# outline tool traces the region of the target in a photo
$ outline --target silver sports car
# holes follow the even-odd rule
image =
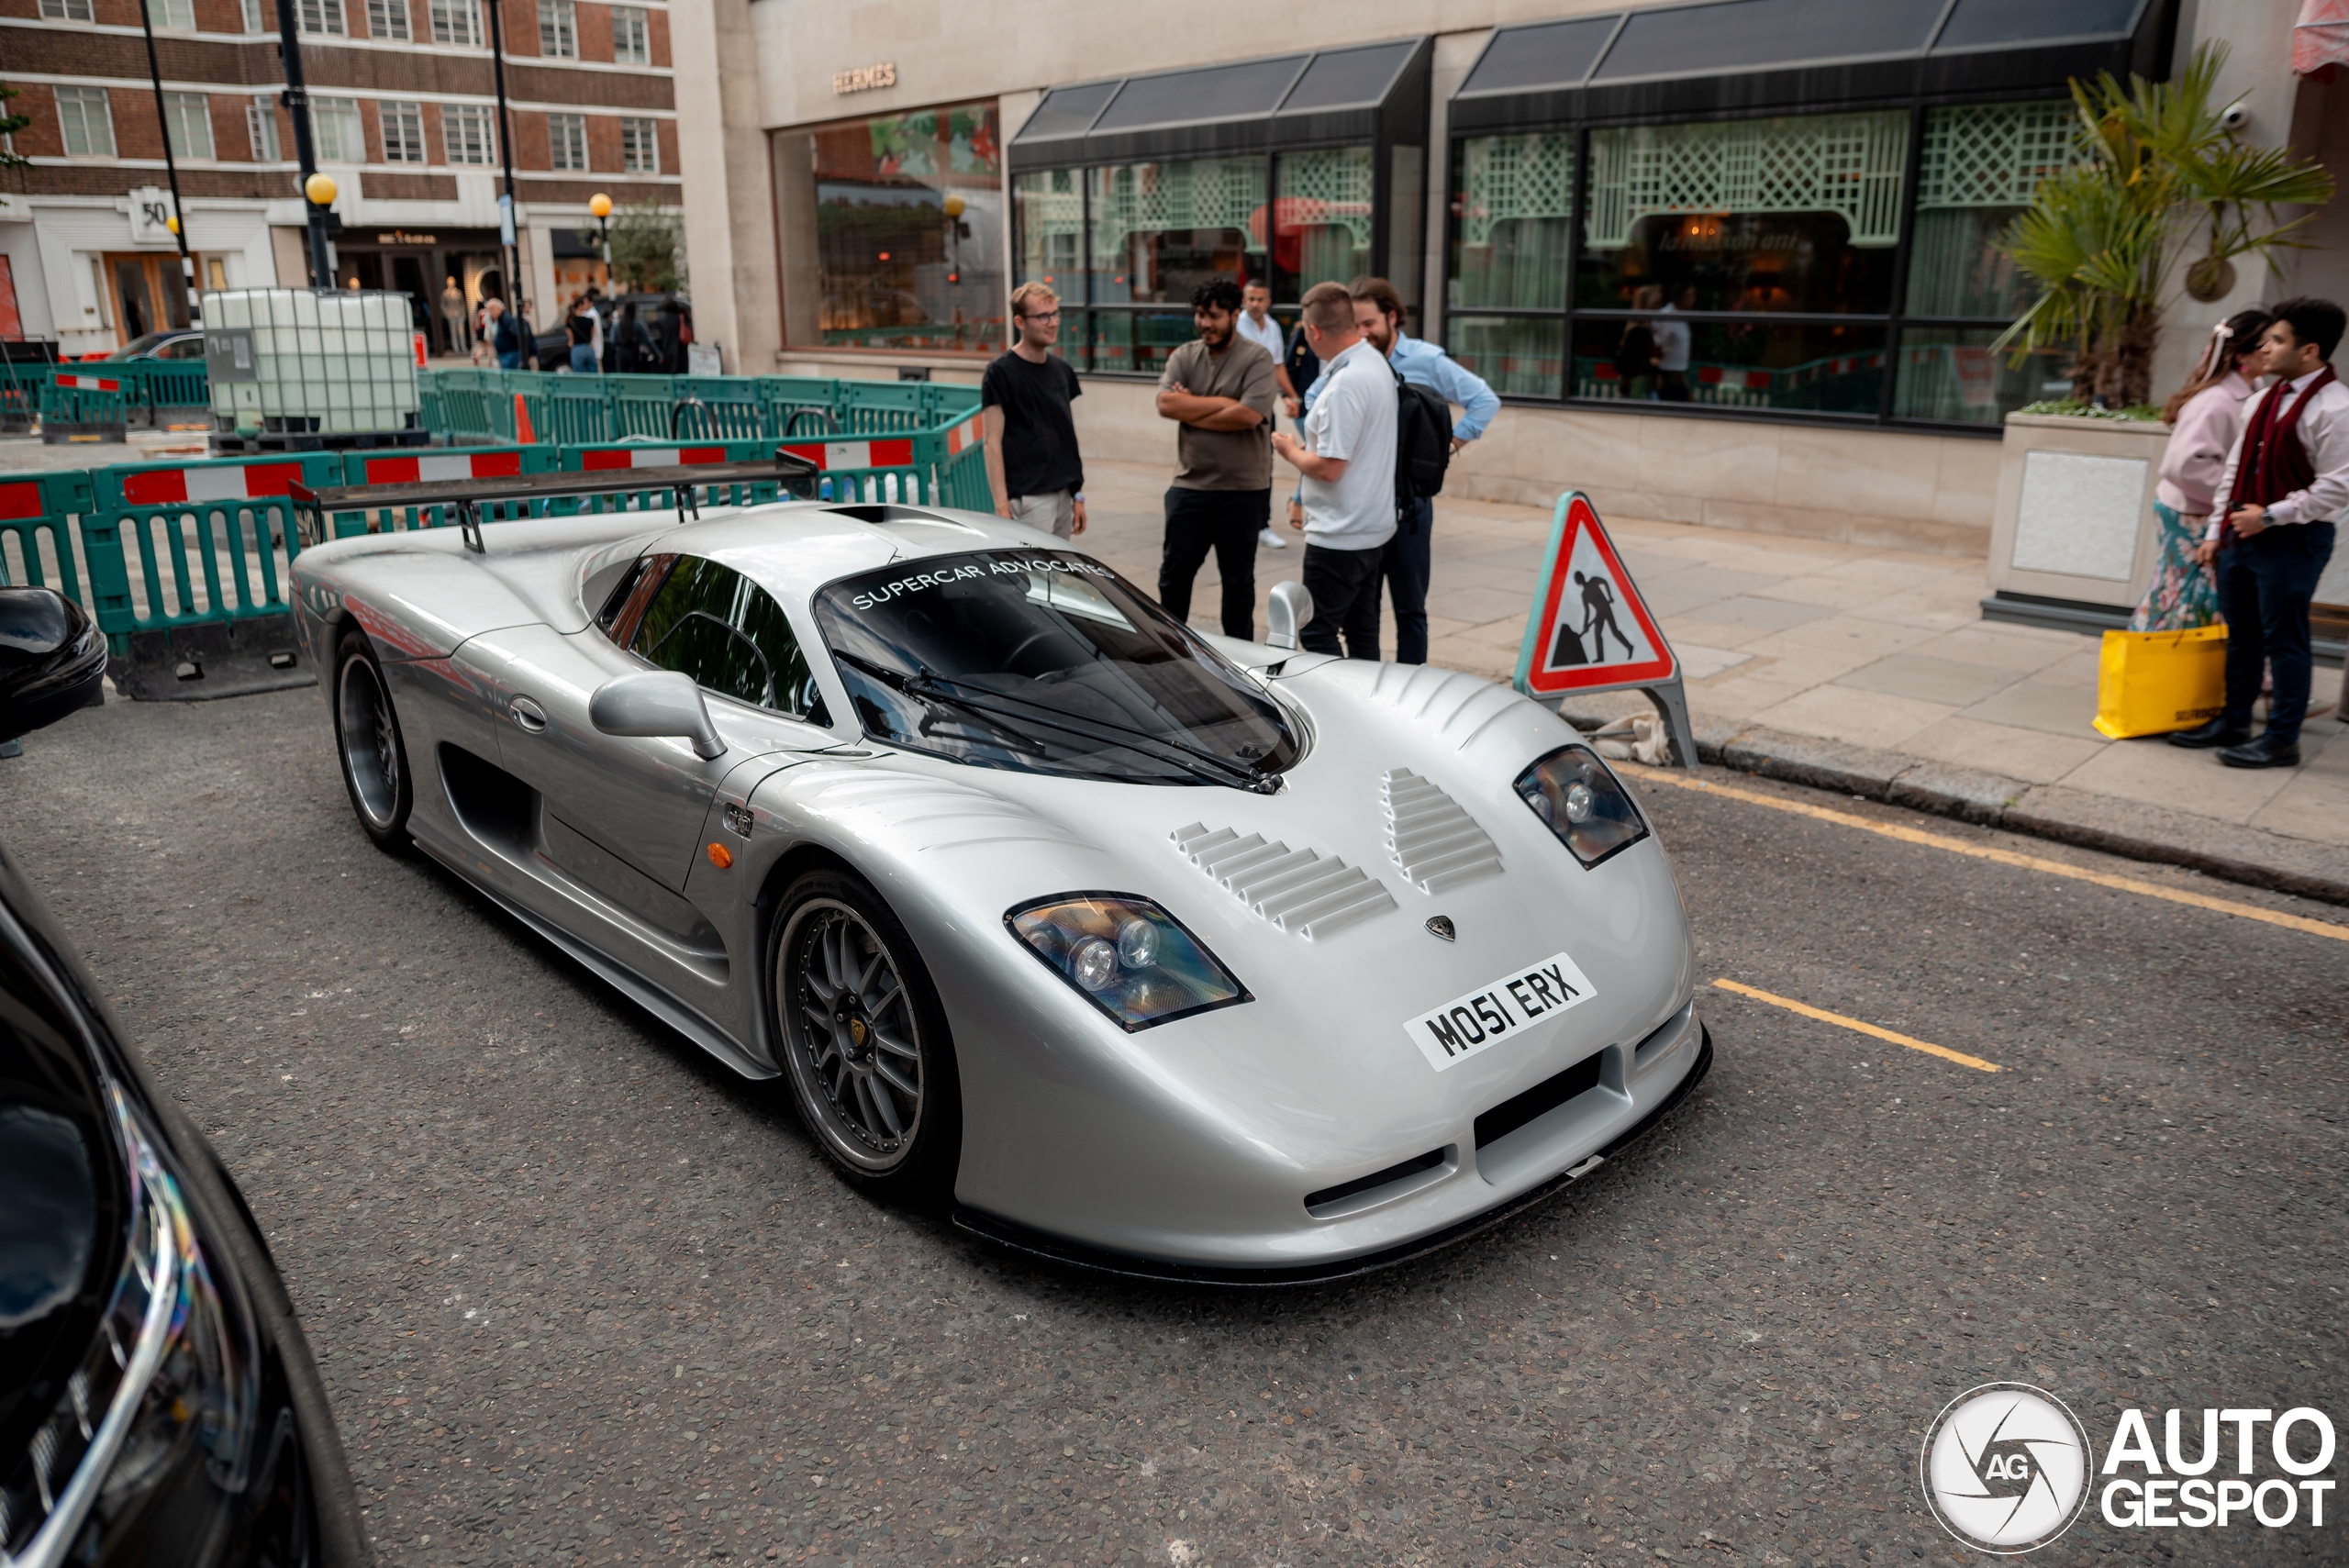
[[[1197,633],[1083,550],[995,517],[910,506],[782,504],[573,516],[346,538],[298,554],[298,601],[360,827],[386,851],[415,845],[746,1077],[781,1076],[816,1140],[852,1184],[897,1200],[945,1203],[970,1230],[1063,1260],[1160,1276],[1273,1284],[1358,1272],[1458,1239],[1581,1176],[1676,1104],[1709,1066],[1686,918],[1664,847],[1609,768],[1555,714],[1487,681],[1439,669],[1354,662]]]

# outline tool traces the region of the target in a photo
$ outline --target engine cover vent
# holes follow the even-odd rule
[[[1406,768],[1386,773],[1381,783],[1382,803],[1388,819],[1386,848],[1408,883],[1429,894],[1437,894],[1505,869],[1497,848],[1471,816],[1442,789]]]
[[[1229,828],[1211,829],[1197,822],[1174,830],[1170,838],[1180,852],[1269,924],[1311,941],[1398,906],[1383,883],[1336,857],[1324,857],[1310,850],[1297,850],[1256,833],[1242,836]]]

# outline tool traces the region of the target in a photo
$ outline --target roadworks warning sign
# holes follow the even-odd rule
[[[1532,602],[1515,682],[1517,689],[1537,697],[1618,687],[1656,685],[1678,678],[1678,663],[1645,606],[1588,499],[1573,492],[1561,501],[1542,575]]]

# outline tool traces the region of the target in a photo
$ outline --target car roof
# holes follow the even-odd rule
[[[1066,540],[988,514],[943,507],[799,502],[757,507],[707,521],[687,523],[662,535],[650,549],[702,556],[736,570],[779,596],[804,598],[836,578],[892,564],[986,550],[1068,549]]]

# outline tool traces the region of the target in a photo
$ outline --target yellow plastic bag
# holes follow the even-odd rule
[[[2192,728],[2217,716],[2223,708],[2226,627],[2218,625],[2180,631],[2140,632],[2105,631],[2100,652],[2098,712],[2093,726],[2106,737],[2118,740]]]

